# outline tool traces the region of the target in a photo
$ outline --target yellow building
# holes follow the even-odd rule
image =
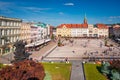
[[[109,37],[109,30],[108,26],[107,26],[104,24],[98,24],[96,25],[98,28],[98,37],[101,38]]]
[[[89,36],[87,37],[98,37],[98,28],[95,26],[91,24],[88,25],[88,29],[89,33],[88,31]]]
[[[84,24],[62,24],[59,26],[58,26],[56,31],[57,33],[57,38],[58,36],[65,37],[87,37],[88,35],[88,26],[86,16],[85,17],[83,23]]]
[[[20,40],[27,41],[25,42],[30,43],[30,41],[31,33],[30,35],[31,27],[30,29],[31,24],[27,23],[25,23],[25,22],[21,24],[20,31]]]
[[[71,35],[71,29],[69,24],[65,25],[67,24],[61,24],[61,25],[57,27],[57,32],[56,30],[57,34],[57,38],[58,36],[65,37],[70,37]]]
[[[108,37],[109,29],[108,31],[108,26],[104,24],[98,24],[94,25],[92,24],[88,24],[87,21],[86,16],[85,16],[83,24],[61,24],[61,25],[57,27],[56,34],[57,32],[57,38],[58,36],[65,37],[88,37],[101,38]]]

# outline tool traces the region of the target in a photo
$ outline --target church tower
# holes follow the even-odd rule
[[[84,24],[89,24],[87,22],[86,13],[84,19]]]

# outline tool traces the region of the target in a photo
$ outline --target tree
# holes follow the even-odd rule
[[[55,37],[54,34],[52,34],[51,38],[53,41]]]
[[[109,62],[103,62],[101,67],[101,71],[104,75],[108,75],[110,72],[109,68],[110,66]]]
[[[61,40],[59,38],[58,42],[58,46],[61,46]]]

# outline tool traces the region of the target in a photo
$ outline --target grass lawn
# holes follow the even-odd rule
[[[54,63],[45,62],[41,63],[43,64],[45,71],[46,75],[44,79],[45,80],[70,80],[71,71],[71,67],[72,67],[71,63]],[[2,68],[6,65],[1,64],[0,63],[0,68]]]
[[[69,63],[70,64],[66,63],[42,63],[44,67],[45,71],[47,75],[44,80],[70,80],[71,68],[71,64]]]
[[[2,67],[6,66],[1,63],[0,64],[0,68],[4,68]]]
[[[108,80],[104,77],[106,76],[104,76],[98,71],[97,67],[101,66],[97,64],[93,64],[87,63],[85,65],[84,63],[84,68],[86,79],[87,80]]]

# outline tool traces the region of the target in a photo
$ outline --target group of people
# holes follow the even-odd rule
[[[76,46],[85,48],[89,48],[90,50],[91,46],[92,43],[96,46],[93,47],[98,47],[94,49],[96,50],[91,50],[91,51],[86,49],[86,50],[87,51],[83,52],[83,56],[86,56],[91,57],[89,56],[96,57],[100,57],[98,56],[103,57],[113,57],[117,56],[115,57],[120,56],[120,48],[116,46],[117,47],[114,46],[110,47],[104,46],[104,42],[101,40],[97,39],[97,40],[94,44],[93,40],[92,42],[91,44],[91,40],[89,39],[84,40],[82,41],[81,39],[80,43],[76,42],[79,40],[73,40],[73,42],[70,41],[68,42],[65,41],[65,43],[67,46],[72,45],[73,48],[75,46],[76,48]],[[79,53],[75,50],[72,50],[72,53]],[[99,49],[99,50],[96,49],[100,48]]]

